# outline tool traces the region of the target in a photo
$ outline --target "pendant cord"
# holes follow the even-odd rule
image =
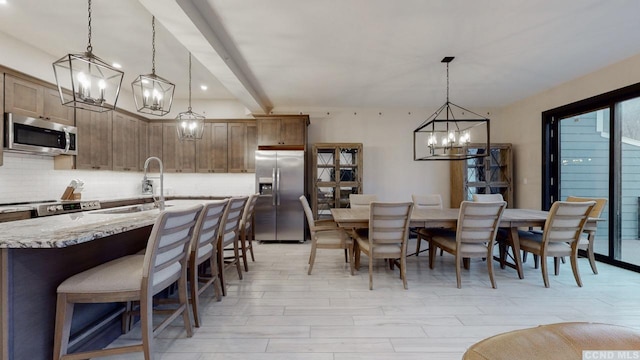
[[[155,16],[152,16],[152,74],[155,75],[155,51],[156,53],[155,44],[155,37],[156,33],[155,28]]]
[[[91,20],[91,0],[88,0],[88,39],[87,52],[90,53],[92,52],[91,37],[92,33]]]
[[[449,63],[447,63],[446,72],[446,77],[447,85],[446,90],[447,88],[446,97],[446,102],[449,103]]]
[[[191,77],[192,65],[191,52],[189,52],[189,105],[188,110],[190,113],[192,109],[191,104]]]

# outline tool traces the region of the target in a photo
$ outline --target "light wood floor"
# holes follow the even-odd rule
[[[544,288],[540,271],[533,268],[533,260],[525,264],[525,279],[519,280],[514,269],[495,267],[498,289],[491,289],[485,263],[480,260],[472,260],[470,271],[464,271],[462,289],[456,289],[452,256],[445,254],[437,259],[434,271],[428,268],[426,253],[408,258],[408,290],[403,290],[397,269],[391,272],[380,261],[375,268],[373,292],[368,290],[367,260],[363,257],[363,266],[355,276],[350,275],[341,250],[319,250],[312,276],[306,275],[309,243],[264,243],[255,245],[256,259],[242,281],[238,280],[234,270],[229,272],[228,294],[220,303],[209,299],[213,292],[205,292],[201,298],[203,326],[195,331],[193,338],[187,338],[179,320],[160,334],[155,342],[156,360],[216,360],[221,359],[272,360],[306,359],[319,360],[394,359],[460,359],[467,347],[482,339],[498,333],[549,323],[572,321],[585,321],[617,324],[640,329],[640,274],[598,263],[600,275],[592,275],[587,259],[581,258],[579,262],[584,288],[575,285],[569,263],[562,264],[559,277],[551,275],[551,288]],[[141,332],[138,327],[114,342],[119,344],[139,341]],[[133,354],[109,359],[143,359],[142,354]]]

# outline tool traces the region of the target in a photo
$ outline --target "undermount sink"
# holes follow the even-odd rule
[[[157,205],[153,203],[147,203],[143,204],[128,206],[119,207],[106,209],[93,211],[88,213],[95,214],[122,214],[133,213],[152,210],[158,209]],[[165,204],[165,208],[166,207],[172,206]]]

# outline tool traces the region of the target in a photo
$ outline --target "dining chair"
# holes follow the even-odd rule
[[[222,290],[223,296],[226,296],[225,270],[235,265],[240,281],[243,277],[240,262],[239,226],[248,197],[245,196],[241,197],[233,197],[229,199],[229,203],[226,210],[221,223],[221,229],[218,242],[218,273]],[[225,255],[225,251],[233,253],[230,255]]]
[[[309,261],[308,275],[311,275],[315,260],[317,249],[343,249],[348,252],[348,257],[350,260],[353,248],[353,244],[352,240],[343,229],[339,228],[335,222],[329,219],[323,220],[314,220],[312,211],[306,197],[303,195],[298,198],[302,204],[309,227],[311,238],[311,249]],[[350,266],[352,276],[354,267]]]
[[[443,209],[441,194],[418,195],[412,194],[412,200],[414,204],[414,209]],[[416,246],[415,255],[418,256],[420,252],[421,245],[422,239],[426,240],[425,235],[425,228],[416,228],[414,229],[410,228],[410,231],[416,234]]]
[[[427,229],[429,244],[429,268],[434,269],[436,249],[439,248],[455,256],[457,288],[461,288],[461,263],[465,262],[465,268],[469,268],[469,258],[482,258],[486,259],[490,281],[493,289],[497,288],[493,271],[493,248],[501,218],[507,203],[503,201],[493,202],[477,202],[463,201],[460,205],[456,230],[444,229]]]
[[[248,271],[248,267],[247,252],[250,252],[251,260],[255,261],[253,249],[253,241],[255,238],[254,219],[255,207],[259,194],[251,194],[246,203],[242,218],[239,225],[240,233],[241,257],[242,257],[245,271]]]
[[[579,287],[582,287],[582,282],[580,278],[579,271],[577,264],[577,253],[581,236],[588,218],[596,203],[595,201],[581,202],[555,201],[552,205],[544,225],[542,233],[527,231],[518,231],[520,247],[523,251],[529,252],[540,257],[542,265],[541,270],[545,287],[549,288],[549,282],[547,268],[547,257],[553,257],[556,270],[559,265],[558,261],[560,257],[569,256],[575,280]]]
[[[473,194],[471,199],[475,202],[497,202],[504,201],[502,194],[501,194],[495,193],[497,194]]]
[[[590,225],[592,224],[587,223],[584,228],[583,232],[587,234],[587,238],[581,237],[579,242],[578,249],[586,251],[590,264],[592,270],[594,274],[598,274],[595,258],[594,251],[595,236],[597,228],[597,224]],[[606,198],[589,198],[570,196],[565,201],[572,202],[578,202],[595,201],[596,203],[589,216],[589,218],[599,218],[606,204],[607,200]]]
[[[349,194],[350,207],[354,209],[357,208],[369,208],[371,202],[373,201],[377,201],[377,195],[373,194]]]
[[[129,255],[108,262],[67,278],[57,287],[57,296],[53,360],[68,359],[83,359],[134,352],[143,352],[145,360],[153,358],[153,337],[182,314],[184,326],[188,337],[193,336],[188,308],[187,285],[187,263],[188,249],[195,232],[195,227],[203,205],[196,205],[187,208],[181,207],[161,212],[154,224],[147,245],[145,255]],[[81,353],[67,354],[73,313],[75,304],[85,303],[132,302],[139,301],[142,333],[142,340],[140,344],[86,351]],[[177,282],[179,304],[167,318],[154,328],[152,318],[153,296]]]
[[[221,223],[229,201],[226,199],[205,204],[201,214],[196,225],[196,231],[191,244],[188,265],[188,277],[190,292],[190,301],[194,318],[194,323],[195,327],[200,327],[199,304],[199,295],[203,293],[209,286],[213,286],[217,301],[221,301],[222,291],[218,274],[218,262],[217,243]],[[206,262],[211,273],[205,275],[203,267]]]
[[[373,263],[374,259],[384,259],[399,266],[404,289],[408,288],[406,276],[406,249],[409,230],[408,230],[413,204],[412,202],[394,203],[379,202],[375,201],[370,204],[369,226],[367,232],[357,232],[355,237],[354,248],[351,259],[351,265],[359,269],[360,261],[359,253],[361,252],[368,256],[369,262],[369,289],[373,290]]]

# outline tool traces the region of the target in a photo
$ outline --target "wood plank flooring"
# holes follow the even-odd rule
[[[212,299],[212,290],[201,295],[202,326],[195,330],[193,338],[187,338],[179,319],[159,335],[155,342],[156,360],[277,360],[308,359],[312,360],[413,359],[458,360],[471,344],[498,333],[550,323],[572,321],[584,321],[617,324],[640,329],[640,274],[598,263],[599,275],[593,275],[586,258],[578,259],[584,287],[580,288],[576,285],[568,262],[561,265],[560,276],[550,274],[551,288],[545,289],[539,269],[534,269],[531,255],[525,266],[525,279],[519,280],[514,269],[494,267],[498,289],[491,289],[485,262],[472,259],[470,271],[463,271],[462,289],[456,289],[453,257],[447,254],[437,257],[435,269],[429,270],[426,252],[417,257],[409,257],[407,270],[409,290],[403,290],[398,270],[392,271],[381,262],[376,263],[374,277],[374,291],[368,291],[367,259],[363,256],[361,270],[352,277],[341,250],[319,250],[312,275],[306,275],[310,244],[302,243],[263,243],[254,245],[256,258],[242,280],[238,280],[235,270],[228,272],[228,294],[220,303]],[[140,341],[140,332],[137,328],[115,341],[114,345]],[[108,358],[113,359],[144,359],[140,353]]]

